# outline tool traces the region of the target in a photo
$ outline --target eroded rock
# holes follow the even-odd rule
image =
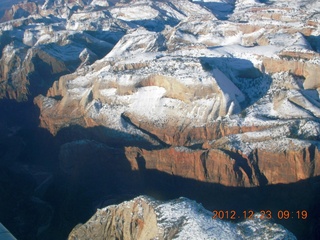
[[[251,220],[249,220],[235,224],[217,219],[212,219],[212,213],[205,209],[197,203],[186,198],[182,198],[166,202],[162,202],[156,201],[146,196],[140,196],[130,201],[100,209],[93,216],[87,223],[76,226],[70,234],[68,239],[72,240],[79,239],[114,239],[187,239],[212,239],[216,238],[227,239],[245,239],[258,237],[262,233],[267,238],[277,238],[296,239],[295,236],[280,225],[272,223],[266,220],[261,220],[259,215],[254,216]],[[254,229],[254,231],[248,231],[248,229]]]

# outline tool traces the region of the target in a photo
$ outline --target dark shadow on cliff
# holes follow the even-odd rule
[[[217,19],[222,20],[227,20],[230,14],[231,15],[233,12],[235,7],[234,4],[230,3],[222,2],[206,2],[201,1],[197,2],[194,2],[207,9],[213,13]]]
[[[39,239],[43,240],[56,239],[66,239],[70,231],[76,224],[86,222],[98,208],[112,204],[116,204],[142,194],[146,194],[162,200],[167,200],[184,196],[201,203],[210,211],[217,210],[236,211],[239,216],[243,216],[243,211],[254,210],[254,211],[271,210],[276,222],[288,228],[300,239],[315,239],[319,238],[320,215],[320,177],[294,183],[250,188],[230,187],[188,179],[163,172],[146,169],[146,163],[142,156],[131,156],[136,159],[138,170],[133,171],[124,150],[124,146],[153,147],[145,143],[140,142],[128,135],[121,135],[122,142],[111,137],[120,134],[101,127],[88,129],[77,126],[66,128],[59,132],[57,136],[53,136],[46,130],[37,127],[39,123],[39,110],[30,103],[21,104],[9,102],[0,102],[0,221],[19,239]],[[278,210],[288,210],[295,214],[299,210],[307,210],[309,215],[307,220],[297,219],[297,214],[287,220],[277,220],[277,214]]]
[[[126,34],[125,30],[121,31],[105,31],[101,30],[95,31],[86,30],[85,33],[97,39],[107,42],[111,44],[116,45],[119,40]],[[104,55],[100,57],[102,57],[106,55],[105,50],[104,50],[98,54],[105,54]],[[94,44],[92,43],[91,42],[91,46],[94,47]],[[99,53],[98,52],[94,52],[97,54]],[[98,48],[97,50],[99,50]]]
[[[56,136],[52,136],[46,129],[39,128],[39,109],[31,102],[18,103],[10,100],[1,100],[0,105],[0,220],[18,239],[65,239],[73,227],[80,222],[85,222],[95,212],[96,208],[130,199],[144,192],[137,172],[132,172],[131,167],[124,153],[124,146],[152,147],[149,142],[141,138],[136,138],[128,134],[122,133],[103,127],[85,128],[78,126],[71,126],[60,131]]]
[[[0,140],[0,221],[19,239],[66,239],[72,228],[78,223],[87,221],[90,216],[95,212],[96,208],[130,199],[142,192],[139,182],[136,177],[137,173],[132,172],[130,165],[125,156],[123,148],[111,147],[103,143],[92,140],[82,139],[82,135],[78,138],[71,135],[65,139],[61,136],[54,137],[43,129],[30,129],[23,127],[15,132],[3,124],[0,129],[3,134]]]
[[[33,47],[31,53],[33,54],[30,63],[24,63],[28,67],[32,66],[34,68],[32,72],[27,72],[27,77],[30,83],[28,88],[31,99],[40,94],[45,95],[50,87],[51,87],[54,81],[58,80],[61,76],[75,72],[84,60],[80,57],[85,49],[89,49],[91,55],[85,56],[88,60],[87,64],[92,64],[95,60],[103,58],[106,54],[110,52],[114,46],[114,44],[108,43],[95,38],[86,33],[76,33],[68,35],[68,44],[62,46],[57,43],[52,43],[44,44],[39,46]],[[121,36],[117,36],[120,40]]]
[[[38,121],[39,111],[31,102],[16,103],[15,101],[3,100],[0,103],[0,201],[0,221],[19,239],[33,239],[39,228],[47,226],[50,222],[54,211],[51,205],[43,199],[43,195],[46,190],[48,185],[52,183],[52,176],[56,166],[56,158],[59,147],[50,134],[46,130],[38,128],[39,120]]]
[[[70,32],[62,38],[55,36],[52,42],[35,45],[34,39],[27,42],[23,40],[24,33],[29,29],[27,27],[17,31],[16,27],[15,29],[5,31],[0,37],[0,58],[7,57],[1,60],[7,63],[7,67],[1,70],[3,87],[2,88],[3,93],[1,97],[14,97],[19,100],[32,99],[40,94],[45,95],[54,82],[64,75],[74,73],[79,67],[91,65],[98,59],[102,58],[108,54],[125,33],[125,31],[102,31],[104,30],[96,31]],[[53,22],[57,21],[52,17],[49,24],[53,24],[52,28],[58,32],[64,30]],[[4,54],[3,50],[10,45],[15,49],[9,53]],[[38,24],[44,24],[46,17],[39,20],[32,20],[39,21]]]
[[[153,144],[147,139],[143,137],[130,134],[102,126],[96,126],[87,128],[77,125],[72,125],[68,127],[63,128],[59,131],[55,137],[62,143],[65,143],[84,139],[97,141],[102,143],[108,146],[116,148],[122,148],[127,146],[143,148],[149,150],[160,149],[168,145],[159,141],[155,135],[149,134],[147,135],[153,140]]]
[[[320,235],[320,177],[318,177],[290,184],[280,184],[268,186],[247,188],[237,187],[228,187],[218,184],[206,183],[184,178],[153,170],[144,170],[143,176],[145,187],[145,194],[152,196],[158,199],[165,200],[176,198],[182,196],[187,197],[203,204],[204,207],[210,211],[216,210],[229,211],[236,211],[237,215],[237,219],[232,221],[240,221],[244,220],[244,211],[248,212],[250,210],[257,212],[271,210],[273,221],[282,225],[295,234],[299,240],[315,239],[319,239]],[[286,210],[290,212],[290,219],[278,219],[278,211],[281,218],[281,212]],[[307,219],[302,219],[297,211],[302,211],[307,210],[308,214]]]
[[[309,36],[304,36],[311,46],[314,51],[318,53],[320,53],[320,36],[311,35]]]
[[[219,70],[234,83],[235,86],[243,93],[245,97],[244,101],[240,102],[241,108],[244,109],[256,102],[266,94],[270,87],[272,80],[270,76],[264,73],[259,69],[255,67],[251,61],[244,59],[237,58],[219,57],[201,57],[200,61],[204,70],[209,72],[215,69]],[[215,77],[214,73],[212,77]]]
[[[263,3],[267,5],[271,5],[273,3],[269,0],[257,0],[261,3]]]

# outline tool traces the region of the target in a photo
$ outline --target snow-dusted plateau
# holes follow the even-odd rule
[[[94,239],[90,234],[106,234],[95,239],[294,239],[320,239],[320,2],[316,0],[160,0],[29,0],[21,2],[3,0],[0,5],[0,156],[0,221],[20,239],[65,239],[77,223],[86,222],[97,209],[145,194],[160,200],[177,199],[182,196],[201,202],[209,211],[217,210],[242,212],[252,209],[256,212],[269,210],[273,215],[270,221],[250,220],[231,224],[228,218],[212,220],[206,210],[186,198],[163,203],[144,197],[99,211],[88,223],[73,230],[69,237],[73,239]],[[100,220],[102,211],[108,214],[103,232],[99,223],[89,224],[92,219]],[[291,213],[287,220],[277,214],[286,211]],[[309,213],[305,220],[300,217],[301,210]],[[139,218],[130,218],[127,208]],[[119,225],[114,221],[121,218],[124,222]],[[178,209],[185,203],[188,210]]]

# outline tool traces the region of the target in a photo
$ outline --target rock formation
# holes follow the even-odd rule
[[[39,8],[38,4],[34,2],[29,2],[27,1],[23,3],[19,3],[12,6],[11,9],[7,10],[6,11],[0,21],[0,22],[4,22],[16,19],[23,18],[27,17],[34,14],[38,14],[39,12]]]
[[[162,202],[156,201],[149,197],[141,196],[130,201],[124,202],[118,205],[114,205],[98,210],[87,223],[76,226],[69,235],[69,240],[84,239],[137,239],[135,240],[144,239],[254,239],[263,237],[263,239],[297,239],[294,235],[281,226],[261,218],[261,215],[254,215],[252,218],[236,224],[218,219],[212,219],[212,213],[193,201],[186,198],[182,198],[166,202]]]
[[[136,189],[143,189],[144,179],[151,180],[153,172],[176,182],[200,184],[231,189],[256,189],[282,184],[296,184],[304,180],[309,181],[320,178],[320,83],[318,74],[320,70],[320,5],[317,1],[307,0],[288,1],[242,0],[165,0],[161,1],[147,0],[48,0],[35,2],[31,0],[5,7],[0,2],[0,12],[6,10],[0,22],[0,112],[3,103],[26,103],[30,109],[30,118],[41,120],[39,125],[50,132],[50,141],[56,141],[54,171],[58,172],[55,181],[62,175],[67,182],[65,193],[72,189],[69,203],[74,203],[83,185],[86,199],[97,201],[92,195],[112,194],[111,190],[97,190],[93,187],[96,182],[83,180],[82,175],[92,177],[99,183],[98,177],[103,175],[101,188],[110,183],[114,189]],[[0,160],[5,161],[9,158],[21,160],[21,151],[3,151]],[[140,231],[129,234],[144,236],[161,236],[154,232]],[[61,210],[64,203],[53,202]],[[23,117],[18,111],[12,114],[19,118]],[[126,179],[120,176],[131,176]]]
[[[147,142],[153,146],[176,147],[186,147],[200,153],[221,151],[230,168],[219,178],[213,169],[208,169],[215,177],[192,175],[188,177],[235,186],[244,186],[293,182],[319,175],[319,120],[320,112],[318,71],[319,73],[319,42],[316,10],[305,11],[310,4],[315,10],[319,6],[312,2],[305,6],[299,2],[288,6],[285,1],[268,4],[257,1],[247,2],[239,1],[222,4],[220,13],[215,9],[214,0],[211,4],[200,1],[162,1],[136,1],[128,3],[112,2],[104,5],[98,1],[86,2],[64,1],[47,1],[41,6],[31,8],[32,2],[15,5],[11,9],[31,9],[23,19],[7,11],[8,18],[17,20],[2,23],[1,42],[1,97],[21,101],[36,97],[35,102],[40,108],[41,126],[46,128],[54,135],[61,129],[73,125],[87,127],[102,126],[121,133],[114,141],[128,141],[121,136],[127,134],[137,141]],[[249,171],[237,172],[229,161],[244,161]],[[288,176],[274,173],[282,161],[288,166]],[[158,169],[164,169],[159,162],[167,162],[155,153]],[[192,163],[193,153],[190,149],[183,157]],[[47,17],[54,13],[60,17],[54,19]],[[271,156],[282,160],[271,161]],[[312,148],[312,154],[303,154]],[[301,159],[301,164],[291,159]],[[202,146],[196,151],[193,146]],[[275,142],[277,147],[270,146]],[[224,8],[225,16],[221,15]],[[266,172],[273,172],[272,176]]]
[[[320,158],[319,151],[315,146],[311,144],[301,147],[290,141],[286,150],[280,151],[271,151],[268,149],[258,148],[247,155],[239,150],[234,150],[226,148],[211,148],[207,150],[192,150],[185,147],[179,147],[156,150],[149,150],[133,148],[125,149],[133,170],[142,170],[137,161],[144,161],[144,168],[151,170],[159,170],[166,173],[209,183],[217,183],[229,186],[246,186],[244,187],[267,185],[265,184],[291,183],[310,178],[319,175],[319,160]],[[268,141],[269,145],[274,145],[273,141]]]
[[[320,127],[318,119],[320,112],[318,71],[319,53],[318,28],[315,10],[305,11],[301,1],[288,7],[284,1],[267,4],[258,1],[227,3],[220,7],[231,10],[223,17],[215,11],[214,6],[200,1],[172,1],[168,2],[136,1],[104,7],[110,11],[110,20],[123,22],[123,29],[126,33],[106,56],[87,67],[78,68],[74,73],[61,77],[49,90],[46,96],[40,95],[35,100],[41,111],[41,125],[55,134],[61,129],[74,124],[86,127],[101,126],[144,139],[154,146],[166,146],[163,150],[152,151],[138,150],[146,159],[147,167],[199,180],[234,186],[255,186],[263,184],[289,183],[319,175],[319,133]],[[167,169],[165,164],[171,157],[165,157],[165,152],[176,155],[178,163],[181,158],[190,163],[193,169],[200,169],[192,173]],[[85,19],[85,8],[70,17],[69,22],[78,15]],[[279,166],[287,166],[287,174],[283,175],[279,172]],[[181,155],[174,147],[190,148]],[[219,163],[222,169],[226,163],[226,170],[220,172]],[[142,8],[149,10],[137,15]],[[320,7],[311,1],[309,6]],[[214,162],[210,169],[205,165]],[[147,161],[149,152],[152,157]],[[201,155],[210,156],[209,160]],[[183,165],[177,164],[177,170]],[[194,146],[202,146],[196,150]]]
[[[54,18],[52,14],[58,15],[64,13],[57,13],[54,11],[73,11],[71,5],[81,4],[77,7],[83,8],[82,4],[69,1],[68,4],[58,4],[48,12],[45,7],[51,1],[46,1],[43,6],[33,2],[20,3],[12,6],[12,9],[7,11],[4,16],[0,25],[0,38],[1,60],[0,79],[1,83],[0,90],[0,99],[6,98],[21,101],[31,100],[40,93],[45,94],[48,89],[52,84],[54,80],[65,74],[73,72],[79,67],[83,67],[91,64],[97,59],[102,57],[111,50],[115,43],[123,34],[123,29],[119,29],[111,20],[102,26],[91,27],[87,26],[82,27],[78,26],[78,31],[73,31],[72,23],[77,20],[76,13],[70,17],[70,21],[66,25],[66,19],[62,18]],[[102,31],[107,31],[107,23],[112,30],[112,35],[106,34]],[[106,18],[105,13],[101,12],[99,18]],[[95,31],[94,35],[89,31]],[[86,30],[90,32],[82,32]]]
[[[41,125],[55,135],[60,129],[73,125],[87,127],[102,126],[131,136],[138,141],[149,142],[152,146],[159,145],[179,147],[203,146],[195,152],[204,153],[222,152],[217,158],[226,158],[226,162],[245,161],[250,173],[234,171],[234,164],[220,177],[198,176],[196,172],[188,177],[231,185],[260,185],[263,177],[267,183],[287,183],[319,175],[319,120],[320,112],[318,71],[319,63],[318,17],[314,10],[304,11],[310,4],[316,9],[320,7],[311,1],[304,6],[302,2],[288,6],[285,1],[268,4],[257,1],[240,1],[224,3],[220,8],[228,10],[224,17],[217,13],[213,5],[207,5],[201,1],[136,1],[102,4],[98,1],[86,2],[66,1],[46,1],[41,7],[32,2],[15,5],[6,15],[8,19],[18,20],[2,23],[1,42],[1,97],[22,101],[42,93],[34,99],[40,110]],[[288,176],[282,177],[276,173],[271,176],[267,172],[274,172],[282,161],[288,165]],[[27,9],[28,16],[14,16],[15,9]],[[158,170],[162,169],[160,162],[167,161],[159,156],[153,161],[158,162]],[[183,157],[192,161],[194,152],[190,150]],[[57,19],[50,18],[55,11],[59,12]],[[271,161],[269,155],[283,160]],[[275,142],[277,150],[269,144]],[[209,173],[215,174],[213,169],[207,169]],[[301,164],[291,159],[301,159]],[[304,153],[313,148],[309,155]],[[117,141],[122,141],[121,133]]]

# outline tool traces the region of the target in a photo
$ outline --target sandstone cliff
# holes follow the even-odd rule
[[[320,130],[319,72],[320,54],[319,2],[309,0],[286,1],[232,0],[221,1],[165,0],[161,1],[145,0],[124,1],[112,0],[48,0],[39,2],[29,1],[11,6],[0,23],[0,115],[10,127],[19,138],[5,137],[0,147],[0,162],[19,162],[18,167],[3,165],[2,173],[13,170],[13,175],[3,179],[14,179],[29,161],[44,166],[53,177],[42,179],[36,170],[24,170],[30,181],[31,191],[9,202],[14,188],[4,182],[7,206],[6,216],[12,217],[23,238],[26,224],[34,225],[30,239],[41,238],[42,233],[49,235],[55,231],[59,240],[66,230],[102,202],[115,203],[119,195],[137,196],[145,192],[173,197],[170,191],[183,195],[189,192],[192,186],[200,186],[193,196],[212,201],[221,189],[241,196],[235,200],[238,204],[259,202],[257,209],[264,207],[260,200],[264,198],[268,189],[276,188],[264,204],[274,201],[277,207],[284,203],[293,208],[303,202],[305,209],[316,214],[312,221],[304,221],[301,235],[311,236],[309,223],[318,224],[318,207],[310,207],[315,201],[318,205]],[[52,219],[42,223],[35,214],[32,220],[13,212],[24,207],[21,202],[30,203],[29,209],[38,204],[38,196],[51,204],[55,210]],[[137,229],[135,236],[150,236],[157,233]],[[277,194],[286,196],[280,201],[269,199]],[[129,224],[124,228],[140,226],[139,217],[135,225]],[[36,128],[38,118],[41,129]],[[281,189],[291,189],[289,194]],[[30,120],[35,125],[30,129]],[[16,104],[22,107],[10,108]],[[202,187],[209,192],[201,192]]]
[[[146,160],[146,167],[193,179],[233,186],[252,186],[281,183],[288,183],[318,176],[320,117],[319,86],[317,78],[319,55],[319,42],[316,37],[319,31],[313,11],[304,11],[301,2],[290,6],[274,2],[271,6],[257,1],[229,3],[224,6],[235,9],[225,18],[213,8],[203,8],[205,3],[185,1],[183,6],[179,1],[165,2],[130,2],[130,11],[126,3],[110,6],[110,20],[122,23],[121,28],[127,31],[106,56],[89,66],[78,68],[74,73],[63,76],[51,86],[47,94],[36,97],[34,102],[41,108],[40,124],[54,134],[71,125],[78,125],[88,128],[102,126],[120,133],[113,136],[115,141],[125,141],[122,134],[127,134],[141,142],[148,142],[152,146],[163,146],[162,150],[136,150]],[[85,7],[70,17],[70,27],[76,29],[72,19],[81,19],[80,29],[92,21],[85,16]],[[136,15],[142,7],[150,9],[143,15]],[[122,22],[139,24],[135,28]],[[181,154],[176,147],[185,147]],[[201,15],[187,9],[197,9]],[[95,12],[99,17],[101,12]]]
[[[320,154],[319,149],[313,145],[309,145],[301,148],[298,143],[292,143],[284,151],[270,151],[269,149],[257,148],[248,154],[235,149],[217,148],[206,150],[192,150],[185,147],[180,147],[149,151],[144,149],[130,148],[126,148],[126,155],[130,163],[133,170],[158,170],[173,175],[209,183],[218,183],[227,186],[237,186],[239,187],[262,186],[267,184],[292,183],[320,175]]]
[[[246,2],[238,1],[225,4],[226,16],[203,2],[182,1],[158,2],[153,1],[101,4],[97,1],[82,2],[47,1],[40,7],[33,2],[13,6],[10,17],[14,21],[1,23],[1,76],[0,97],[23,101],[38,95],[34,100],[40,109],[40,125],[55,135],[62,129],[75,125],[87,128],[103,127],[107,130],[95,133],[103,143],[113,141],[128,146],[135,141],[135,146],[148,145],[147,149],[129,148],[130,155],[144,158],[146,168],[201,181],[232,186],[254,186],[281,183],[290,183],[319,175],[319,141],[320,123],[319,81],[317,77],[319,58],[318,19],[315,10],[306,11],[301,1],[288,7],[284,2],[275,2],[270,5],[257,1]],[[127,157],[133,169],[140,170],[136,162],[136,157]],[[13,12],[23,8],[29,14],[14,17]],[[308,6],[319,8],[317,4],[310,2]],[[49,18],[54,12],[59,18]],[[143,8],[148,10],[141,14]]]

